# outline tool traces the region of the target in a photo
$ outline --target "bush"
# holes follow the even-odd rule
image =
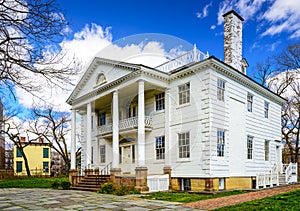
[[[123,185],[121,186],[115,190],[114,194],[119,196],[123,196],[129,194],[129,190],[128,190],[127,186]]]
[[[60,185],[59,182],[55,181],[53,183],[52,181],[51,188],[56,189],[58,189]]]
[[[62,181],[61,184],[62,189],[65,190],[69,190],[71,185],[70,182],[66,181]]]
[[[141,194],[141,192],[135,189],[131,191],[129,191],[129,194]]]
[[[112,194],[115,190],[113,183],[109,182],[108,183],[104,183],[100,191],[100,193],[107,194]]]

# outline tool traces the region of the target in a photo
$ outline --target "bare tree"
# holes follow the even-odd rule
[[[269,59],[264,64],[260,65],[267,68],[258,68],[258,76],[261,77],[261,81],[265,81],[267,87],[279,95],[287,99],[287,104],[283,106],[282,113],[282,135],[285,146],[284,156],[290,156],[290,159],[284,158],[284,160],[288,160],[298,163],[298,177],[300,177],[300,164],[299,160],[300,146],[300,103],[300,42],[288,46],[280,53],[274,56],[274,61],[273,59],[271,63]],[[264,74],[260,74],[262,70]]]
[[[45,141],[49,143],[51,148],[55,150],[63,158],[68,170],[70,166],[70,160],[67,149],[67,142],[66,137],[70,130],[69,123],[70,125],[70,114],[66,112],[58,112],[54,111],[53,107],[51,106],[43,110],[37,107],[33,108],[33,112],[36,118],[30,122],[30,127],[29,131],[35,134],[40,137],[44,137]]]
[[[74,61],[66,64],[64,61],[64,55],[59,48],[53,49],[48,47],[59,42],[62,38],[62,33],[68,24],[61,10],[55,0],[0,0],[0,87],[8,89],[13,93],[15,86],[32,93],[39,90],[41,86],[37,79],[38,78],[49,84],[55,85],[63,88],[61,84],[72,84],[72,80],[70,76],[75,75],[77,71],[75,67]]]
[[[31,177],[31,174],[29,166],[27,157],[24,149],[29,145],[30,145],[32,141],[36,141],[38,138],[31,139],[30,140],[28,131],[24,130],[24,126],[23,122],[21,122],[17,123],[17,122],[12,120],[12,117],[7,117],[6,115],[3,120],[4,127],[1,128],[1,133],[5,134],[9,139],[9,140],[13,142],[17,149],[21,154],[24,161],[25,168],[26,170],[27,176]],[[26,140],[29,140],[25,142],[23,139],[22,141],[23,136]]]

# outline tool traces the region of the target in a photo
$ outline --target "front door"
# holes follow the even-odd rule
[[[123,163],[125,164],[129,164],[133,163],[130,161],[132,161],[131,156],[131,146],[124,146],[123,149]]]

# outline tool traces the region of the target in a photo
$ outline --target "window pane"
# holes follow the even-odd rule
[[[43,148],[43,158],[49,158],[49,149],[47,148]]]
[[[189,83],[182,85],[178,87],[179,104],[179,105],[187,103],[191,102],[190,101],[190,84]]]
[[[17,149],[17,157],[22,157],[22,154],[20,149],[18,147]]]
[[[178,145],[179,153],[178,151],[179,157],[180,158],[189,158],[190,156],[190,148],[189,144],[190,146],[189,137],[189,132],[186,133],[178,134]]]

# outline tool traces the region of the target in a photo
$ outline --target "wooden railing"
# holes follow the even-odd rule
[[[291,162],[288,164],[283,164],[285,165],[284,170],[285,168],[284,174],[285,172],[285,179],[287,183],[296,182],[298,181],[296,179],[295,182],[292,178],[292,175],[297,175],[297,163],[291,163]],[[297,179],[297,176],[296,177]]]
[[[133,129],[138,127],[138,117],[129,117],[131,118],[124,119],[119,121],[119,130],[122,131],[130,129]],[[98,128],[98,134],[101,135],[112,133],[113,128],[111,123],[106,125],[100,126]],[[152,128],[152,118],[149,116],[145,116],[145,128]]]

